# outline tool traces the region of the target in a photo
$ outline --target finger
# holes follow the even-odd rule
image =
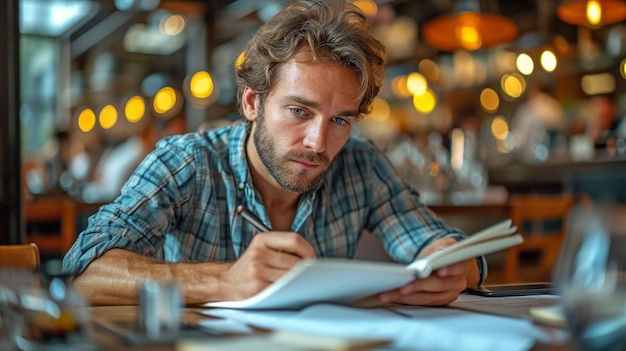
[[[303,238],[300,234],[292,232],[268,232],[256,236],[263,236],[265,245],[272,250],[291,254],[301,258],[315,258],[316,256],[315,252],[311,244]]]
[[[289,270],[299,263],[303,259],[298,256],[291,253],[282,251],[268,250],[267,258],[263,262],[268,268],[275,269],[279,270],[283,272]]]
[[[457,240],[453,238],[443,238],[437,240],[428,246],[422,251],[418,257],[422,258],[427,256],[437,251],[454,244],[458,241]]]
[[[446,278],[432,278],[414,281],[400,288],[385,292],[378,295],[378,299],[382,304],[391,303],[396,303],[416,305],[430,305],[445,304],[457,298],[459,293],[464,290],[466,286],[466,280],[462,277],[448,277]]]
[[[432,306],[441,306],[446,305],[457,299],[459,295],[459,291],[443,291],[441,292],[420,292],[407,295],[401,294],[393,295],[389,297],[389,301],[384,303],[393,303],[409,305]]]
[[[465,289],[467,284],[463,275],[449,275],[444,277],[432,276],[426,279],[421,279],[415,280],[399,288],[398,292],[405,295],[417,292],[438,292],[451,290],[456,291],[461,291]]]
[[[289,270],[293,265],[288,268],[283,267],[279,267],[275,265],[263,265],[258,267],[258,269],[253,273],[256,279],[260,280],[268,285],[276,281],[282,277],[285,273],[289,271]]]
[[[440,277],[452,276],[459,275],[464,275],[466,267],[466,262],[464,261],[459,263],[458,263],[447,266],[436,270],[435,274]]]
[[[258,259],[260,256],[257,251],[253,254],[251,259],[246,259],[244,263],[242,260],[238,277],[239,278],[234,280],[248,291],[255,293],[263,289],[277,280],[285,274],[294,265],[286,265],[283,267],[274,263],[276,253],[265,255],[263,259]],[[292,255],[282,254],[285,256],[291,256],[291,259],[295,259]]]
[[[244,254],[250,270],[253,276],[262,273],[263,268],[270,268],[285,271],[290,269],[301,261],[300,257],[287,252],[276,250],[268,246],[266,240],[257,239],[248,248]]]

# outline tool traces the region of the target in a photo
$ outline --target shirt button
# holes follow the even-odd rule
[[[243,190],[245,187],[245,183],[242,182],[241,184],[240,182],[238,186],[240,190]]]

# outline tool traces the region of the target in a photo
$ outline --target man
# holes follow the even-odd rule
[[[518,147],[515,153],[523,163],[541,163],[546,161],[550,153],[554,147],[558,146],[558,136],[563,135],[566,130],[567,125],[566,116],[560,102],[551,95],[549,85],[544,84],[529,88],[527,101],[521,104],[516,111],[512,123],[513,132],[518,142]]]
[[[138,284],[148,279],[168,280],[178,283],[187,304],[248,298],[271,284],[304,258],[327,257],[353,257],[361,233],[368,231],[379,236],[388,253],[397,261],[407,263],[462,238],[462,234],[447,227],[421,204],[417,193],[402,182],[382,153],[371,143],[350,138],[352,129],[360,116],[368,110],[382,83],[384,46],[368,32],[366,19],[354,5],[296,1],[262,26],[246,48],[243,61],[237,65],[238,107],[247,122],[208,131],[167,138],[144,160],[125,185],[119,198],[99,210],[64,259],[64,270],[76,274],[75,287],[92,304],[136,304]],[[379,295],[379,301],[426,305],[442,305],[454,300],[468,284],[477,285],[479,279],[477,259],[441,269],[430,277]],[[261,233],[235,213],[240,205],[256,213],[271,231]]]

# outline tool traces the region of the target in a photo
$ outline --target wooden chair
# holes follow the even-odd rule
[[[28,244],[0,245],[0,267],[26,269],[35,271],[40,268],[40,256],[38,246],[33,243]]]
[[[50,222],[59,224],[59,232],[33,233],[26,232],[26,241],[36,243],[41,252],[57,253],[62,256],[67,252],[75,240],[77,233],[77,227],[76,223],[78,214],[77,205],[76,201],[66,196],[44,196],[25,202],[24,213],[26,223]]]
[[[524,243],[506,251],[503,264],[503,283],[513,283],[547,281],[551,281],[553,268],[557,261],[564,240],[568,231],[569,214],[575,202],[574,195],[567,193],[555,195],[518,194],[511,196],[509,201],[510,209],[510,216],[513,223],[524,238]]]

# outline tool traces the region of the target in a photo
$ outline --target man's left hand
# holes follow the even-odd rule
[[[428,277],[424,279],[417,279],[397,289],[381,293],[376,296],[381,304],[391,303],[395,303],[411,305],[434,306],[438,306],[445,305],[455,300],[459,295],[468,285],[466,277],[466,267],[469,262],[460,262],[439,269],[435,271]],[[451,238],[444,238],[436,241],[432,244],[428,246],[420,256],[425,257],[433,252],[450,245],[457,241]]]

